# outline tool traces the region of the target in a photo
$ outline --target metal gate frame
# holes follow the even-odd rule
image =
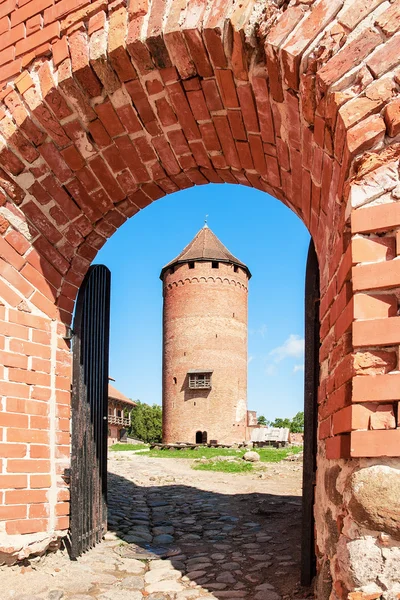
[[[108,424],[108,380],[109,356],[110,292],[111,274],[108,268],[103,265],[92,265],[89,270],[79,290],[73,326],[72,349],[73,353],[72,394],[71,403],[72,415],[71,466],[70,490],[71,494],[70,532],[71,550],[71,558],[76,558],[99,542],[107,530],[107,512],[106,500],[107,490],[107,446]]]
[[[320,294],[319,267],[314,244],[311,239],[307,259],[305,289],[305,364],[304,387],[304,437],[303,470],[302,519],[301,564],[301,584],[308,587],[316,573],[315,540],[314,533],[314,510],[316,475],[318,394],[319,376],[320,321],[319,316]]]

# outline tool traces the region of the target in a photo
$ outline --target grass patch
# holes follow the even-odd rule
[[[195,450],[191,449],[174,450],[151,450],[145,455],[148,456],[158,458],[175,458],[194,459],[205,458],[209,459],[218,456],[234,456],[240,458],[242,457],[246,450],[242,449],[239,450],[235,449],[219,448],[201,447]],[[292,454],[296,454],[302,451],[302,447],[279,448],[268,447],[260,449],[255,449],[260,455],[260,462],[278,462]]]
[[[149,444],[130,444],[118,443],[111,446],[109,450],[116,451],[128,451],[145,449],[149,448]]]
[[[240,457],[245,453],[241,449],[239,453],[236,449],[201,447],[197,450],[189,449],[183,449],[179,450],[175,449],[171,450],[150,450],[147,456],[159,458],[183,458],[188,459],[211,458],[218,456],[231,456]]]
[[[253,470],[253,464],[244,461],[240,462],[232,461],[214,461],[216,462],[202,463],[197,463],[192,465],[193,470],[199,470],[219,472],[230,473],[240,473],[249,472]]]
[[[260,462],[279,462],[285,458],[290,455],[297,454],[303,451],[303,447],[294,446],[296,447],[284,448],[276,448],[270,447],[255,449],[260,455]]]

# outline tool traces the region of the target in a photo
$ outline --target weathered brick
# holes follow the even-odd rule
[[[388,134],[391,138],[397,136],[400,132],[400,99],[395,99],[386,106],[384,114],[384,117],[387,128]]]

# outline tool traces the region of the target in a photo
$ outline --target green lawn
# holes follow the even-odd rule
[[[240,462],[232,461],[215,461],[217,462],[200,463],[196,463],[191,466],[195,470],[202,470],[219,472],[234,473],[238,473],[249,472],[253,470],[253,464],[244,461]]]
[[[110,450],[115,451],[128,451],[145,449],[149,448],[149,444],[131,444],[117,443],[110,447]]]
[[[244,448],[239,450],[235,449],[219,448],[202,447],[196,450],[190,449],[174,450],[151,450],[145,455],[147,456],[159,458],[183,458],[187,459],[212,458],[216,456],[229,456],[242,457],[245,452]],[[262,449],[255,449],[260,455],[261,462],[279,462],[284,458],[291,454],[296,454],[302,451],[302,447],[280,448],[267,447]]]

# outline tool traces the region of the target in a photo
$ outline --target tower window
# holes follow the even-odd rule
[[[238,271],[239,270],[237,265],[234,265],[234,272],[237,273]]]
[[[200,371],[194,370],[196,371],[189,371],[188,376],[189,374],[189,389],[211,389],[211,379],[212,371]]]
[[[193,269],[195,268],[195,264],[194,261],[191,261],[187,264],[189,265],[189,269]]]
[[[173,383],[176,384],[177,384],[177,378],[175,377],[173,377]]]
[[[212,268],[214,269],[218,269],[219,267],[219,263],[216,261],[212,261]]]

